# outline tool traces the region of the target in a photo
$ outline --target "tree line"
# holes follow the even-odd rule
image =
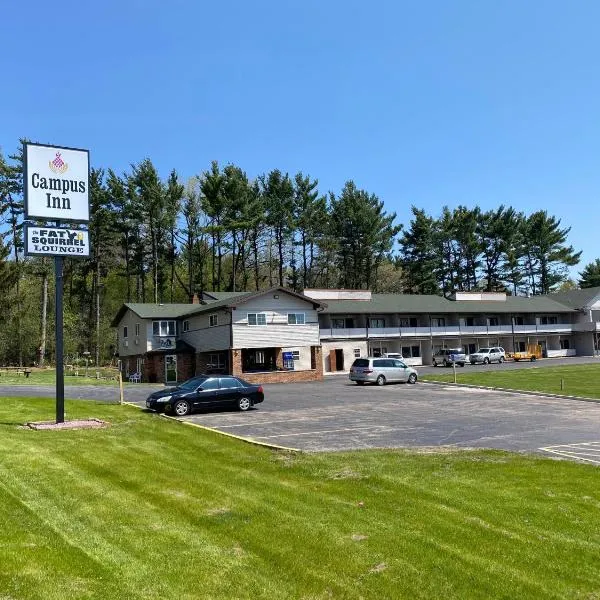
[[[145,159],[122,173],[97,167],[90,170],[90,258],[65,260],[65,351],[74,357],[88,350],[98,365],[114,356],[115,336],[109,324],[122,302],[189,302],[192,296],[207,291],[258,290],[280,285],[299,291],[310,287],[371,289],[376,292],[447,294],[460,290],[506,290],[510,293],[546,294],[567,278],[567,268],[578,263],[580,254],[567,244],[569,229],[561,226],[560,220],[541,210],[527,215],[505,206],[486,212],[477,207],[443,208],[437,217],[413,206],[411,221],[404,227],[377,196],[347,181],[338,193],[320,191],[318,180],[301,172],[291,175],[276,168],[252,179],[240,166],[214,163],[198,175],[183,182],[174,169],[164,180],[150,159]],[[22,156],[20,149],[9,157],[0,156],[0,363],[44,363],[53,351],[53,271],[51,259],[23,256],[23,201]]]

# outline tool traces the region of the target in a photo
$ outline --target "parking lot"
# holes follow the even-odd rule
[[[600,440],[600,404],[588,402],[421,383],[413,386],[405,384],[357,387],[342,376],[327,378],[324,382],[270,385],[265,386],[265,402],[246,413],[226,410],[194,414],[184,419],[224,432],[266,443],[310,451],[326,451],[377,448],[455,446],[465,448],[494,448],[515,451],[544,452],[543,448],[559,445],[595,442]]]
[[[600,403],[422,383],[416,385],[356,386],[343,375],[326,377],[323,382],[265,385],[265,402],[245,413],[229,410],[198,413],[183,419],[227,433],[266,443],[310,451],[328,451],[372,448],[427,447],[494,448],[515,451],[544,453],[549,456],[582,460],[595,464],[600,463],[597,449],[600,445]],[[114,402],[119,396],[110,387],[68,386],[65,391],[68,398],[93,399]],[[54,397],[54,388],[50,386],[0,386],[0,396],[21,395]],[[141,384],[125,386],[126,400],[144,408],[145,397],[158,387]],[[526,368],[526,365],[504,364],[464,369]],[[421,375],[432,368],[420,367]],[[569,360],[568,364],[591,361]]]

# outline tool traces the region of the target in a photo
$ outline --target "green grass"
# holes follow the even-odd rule
[[[55,385],[56,379],[56,373],[55,369],[34,369],[27,379],[23,374],[19,375],[15,373],[2,371],[0,366],[0,385]],[[88,377],[85,377],[85,367],[78,370],[79,375],[75,376],[73,372],[65,370],[65,385],[101,385],[118,386],[118,381],[113,378],[116,374],[114,370],[99,370],[101,376],[110,376],[112,379],[97,379],[95,375],[97,369],[89,367],[88,372]]]
[[[534,367],[525,369],[513,370],[498,368],[494,365],[489,365],[489,371],[468,373],[468,369],[457,369],[457,383],[487,386],[514,389],[596,398],[600,398],[600,364],[584,364],[568,366],[553,366]],[[432,381],[453,382],[453,373],[436,374],[422,376],[423,381]],[[563,388],[561,391],[561,378],[563,382]]]
[[[112,426],[102,430],[34,431],[18,427],[24,421],[52,419],[53,401],[28,398],[0,398],[0,599],[230,599],[237,598],[294,599],[365,598],[382,599],[599,598],[600,591],[600,498],[597,467],[494,451],[422,453],[391,451],[298,455],[263,449],[124,406],[112,406],[83,402],[67,402],[67,417],[97,417],[109,420]]]

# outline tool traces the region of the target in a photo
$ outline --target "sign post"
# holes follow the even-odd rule
[[[63,256],[89,257],[89,239],[87,230],[60,227],[60,221],[89,223],[89,152],[86,150],[38,144],[26,142],[23,149],[24,163],[24,196],[25,218],[37,221],[56,221],[56,226],[25,224],[25,255],[30,256],[54,256],[55,270],[56,394],[56,423],[63,423],[65,418],[64,403],[63,298]]]

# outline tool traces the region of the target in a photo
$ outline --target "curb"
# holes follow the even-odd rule
[[[495,391],[500,391],[512,394],[535,396],[554,398],[576,400],[585,402],[600,403],[600,399],[580,396],[564,395],[552,393],[547,393],[528,390],[523,390],[508,388],[495,387],[471,384],[465,384],[421,379],[420,382],[425,384],[440,385],[455,387],[463,387],[467,388],[488,390]]]
[[[300,453],[304,452],[300,449],[262,442],[221,431],[217,429],[195,423],[188,421],[183,421],[172,416],[161,413],[156,413],[161,417],[181,424],[190,426],[214,433],[240,441],[250,444],[263,447],[270,449],[289,452]],[[129,402],[123,402],[122,405],[127,405],[141,410],[145,410],[145,408],[137,404]]]

